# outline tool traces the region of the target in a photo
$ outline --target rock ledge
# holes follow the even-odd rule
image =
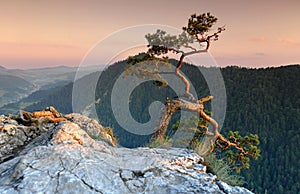
[[[78,114],[71,114],[68,121],[61,122],[57,124],[50,124],[39,129],[35,126],[23,126],[5,116],[0,116],[0,143],[1,147],[0,180],[0,193],[115,193],[235,193],[252,193],[246,189],[241,187],[233,187],[217,179],[215,175],[206,172],[206,166],[202,165],[203,158],[185,149],[178,148],[162,149],[140,148],[132,149],[116,147],[113,137],[105,131],[98,122]],[[90,138],[91,134],[100,137],[101,141]],[[14,140],[20,143],[13,145],[9,143]],[[2,149],[4,144],[11,149]],[[16,150],[20,145],[22,149]]]

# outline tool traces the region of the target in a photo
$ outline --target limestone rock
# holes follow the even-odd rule
[[[196,154],[186,149],[176,148],[165,149],[157,148],[154,149],[145,147],[133,149],[113,147],[113,142],[108,143],[110,138],[100,141],[91,138],[89,134],[101,135],[104,132],[98,123],[86,117],[81,116],[77,114],[73,114],[69,122],[62,122],[43,133],[28,144],[13,158],[4,162],[0,163],[0,193],[110,193],[154,193],[250,193],[252,192],[240,187],[233,187],[221,181],[214,175],[206,172],[206,167],[201,164],[203,158]]]
[[[71,121],[69,121],[58,123],[45,123],[38,125],[36,123],[32,123],[32,125],[26,126],[19,123],[15,120],[7,116],[1,115],[0,118],[0,163],[14,157],[16,155],[26,147],[30,146],[28,144],[41,135],[47,132],[52,133],[55,129],[56,126],[60,125],[63,132],[71,131],[79,133],[85,133],[86,136],[90,136],[101,139],[101,140],[106,142],[113,146],[116,146],[116,142],[114,139],[113,134],[108,134],[104,127],[95,120],[78,114],[69,114],[67,118]],[[76,134],[73,134],[76,141]],[[65,125],[61,125],[60,123],[65,123]]]
[[[4,161],[12,157],[26,145],[31,141],[43,133],[45,132],[50,128],[55,126],[51,124],[49,124],[45,125],[44,127],[40,128],[37,126],[27,126],[19,125],[18,122],[6,116],[1,115],[3,116],[0,116],[0,162]]]
[[[107,130],[106,129],[108,128],[105,128],[94,119],[92,119],[86,116],[74,113],[64,116],[66,117],[69,118],[71,118],[74,123],[78,124],[80,128],[86,131],[89,135],[89,136],[96,137],[102,137],[101,140],[105,141],[110,144],[114,146],[116,146],[117,143],[115,137],[114,139],[113,133],[109,134]]]

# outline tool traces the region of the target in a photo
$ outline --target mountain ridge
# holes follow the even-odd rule
[[[26,81],[28,86],[33,85],[35,86],[33,90],[22,90],[18,87],[11,87],[10,90],[20,93],[20,96],[24,97],[29,95],[39,89],[50,89],[58,86],[62,86],[74,81],[75,77],[79,78],[94,72],[102,69],[97,66],[93,66],[81,67],[79,70],[78,67],[58,66],[56,67],[40,68],[20,70],[22,69],[9,69],[3,68],[0,72],[0,79],[3,79],[8,76],[15,76],[15,79],[22,79]],[[15,94],[10,95],[9,91],[3,90],[0,93],[1,98],[1,93],[7,94],[8,98],[2,102],[0,98],[0,107],[0,108],[7,104],[12,103],[17,103],[20,98],[16,98]],[[9,83],[11,82],[2,80],[0,83],[0,88],[11,84]],[[20,85],[22,82],[20,80]],[[11,108],[7,110],[12,110]]]
[[[300,179],[300,167],[298,161],[300,154],[298,149],[300,140],[299,132],[300,126],[300,113],[299,109],[300,105],[300,93],[299,89],[300,81],[300,65],[291,65],[287,66],[253,69],[238,67],[230,67],[220,68],[225,82],[227,97],[227,111],[225,121],[221,133],[225,134],[230,130],[240,131],[241,134],[256,133],[260,136],[262,156],[258,161],[252,162],[249,170],[242,171],[242,175],[245,177],[249,187],[258,193],[264,193],[266,190],[271,193],[294,194],[300,189],[300,186],[294,182]],[[102,82],[107,84],[97,86],[96,95],[93,99],[101,99],[100,103],[96,103],[97,115],[92,117],[98,117],[101,123],[107,126],[114,128],[115,134],[119,140],[121,145],[129,147],[135,147],[146,144],[149,140],[151,136],[136,136],[121,128],[113,118],[113,114],[111,110],[110,99],[111,89],[115,81],[127,66],[123,63],[118,63],[111,66],[102,73],[98,83]],[[147,111],[140,112],[142,110],[148,110],[147,106],[155,100],[159,100],[164,104],[166,97],[175,96],[163,88],[157,89],[152,87],[153,83],[146,83],[138,87],[134,92],[132,98],[131,110],[134,118],[141,123],[150,120]],[[72,97],[71,93],[73,85],[69,84],[44,99],[38,103],[28,107],[27,110],[31,111],[38,110],[46,106],[53,105],[61,112],[72,112]],[[190,65],[183,65],[183,71],[190,76],[193,84],[199,93],[198,96],[205,96],[210,95],[209,91],[201,75],[196,73],[199,67],[195,67]],[[80,85],[88,86],[91,81],[90,77],[85,77]],[[153,94],[154,98],[150,99],[143,91]],[[167,135],[172,135],[173,131],[170,128]],[[82,94],[87,94],[85,86]],[[273,181],[279,184],[272,184]],[[163,95],[157,95],[163,92]],[[89,106],[88,102],[85,106]]]

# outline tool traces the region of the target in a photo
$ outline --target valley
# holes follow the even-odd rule
[[[260,141],[261,156],[258,161],[252,161],[249,169],[241,172],[248,184],[247,187],[258,193],[264,193],[267,189],[268,193],[298,193],[300,185],[296,183],[300,178],[300,166],[299,162],[300,154],[299,148],[300,137],[299,133],[300,127],[300,76],[300,64],[280,67],[255,69],[236,67],[227,67],[221,69],[226,88],[227,98],[227,108],[225,121],[220,133],[225,134],[231,130],[238,131],[242,134],[254,133],[259,135]],[[150,135],[135,135],[123,129],[115,119],[111,106],[111,97],[112,89],[116,80],[127,67],[126,62],[118,62],[104,70],[98,81],[95,96],[88,96],[87,91],[91,81],[101,74],[95,72],[79,79],[76,84],[82,86],[82,95],[89,99],[94,99],[97,115],[87,115],[93,118],[97,117],[101,125],[112,127],[120,145],[121,146],[132,148],[146,145],[150,139]],[[54,106],[58,111],[66,114],[72,112],[72,92],[73,84],[70,79],[61,80],[64,84],[60,84],[55,87],[44,88],[31,94],[17,103],[6,105],[0,109],[0,114],[14,112],[21,108],[30,111],[40,110],[50,105]],[[150,104],[157,100],[164,103],[167,97],[174,98],[175,94],[169,87],[157,87],[151,82],[147,82],[138,86],[132,93],[130,107],[132,117],[139,122],[147,122],[150,116],[147,110]],[[196,68],[208,71],[207,67],[197,67],[186,64],[182,70],[189,77],[199,96],[211,95],[203,77]],[[82,109],[86,115],[90,102],[77,102],[82,105]],[[173,119],[167,133],[172,138],[174,132],[171,126],[177,121]],[[180,114],[174,117],[180,119]]]

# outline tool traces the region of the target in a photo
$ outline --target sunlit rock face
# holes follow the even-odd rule
[[[206,172],[206,166],[202,165],[203,158],[192,152],[186,149],[174,148],[167,149],[149,148],[138,148],[134,149],[122,148],[118,148],[115,144],[111,135],[107,134],[102,126],[94,120],[78,114],[71,114],[68,121],[57,124],[50,124],[38,131],[37,126],[22,126],[6,117],[2,116],[1,124],[2,128],[0,134],[1,149],[0,178],[0,193],[115,193],[204,193],[252,193],[241,187],[233,187],[221,181],[214,175]],[[12,143],[11,152],[6,151],[2,149],[3,141],[7,147]],[[20,136],[22,130],[32,131],[30,133],[24,132]],[[10,155],[10,157],[5,157],[5,153]],[[12,141],[13,138],[18,139],[18,141]],[[95,136],[100,138],[90,138]]]

